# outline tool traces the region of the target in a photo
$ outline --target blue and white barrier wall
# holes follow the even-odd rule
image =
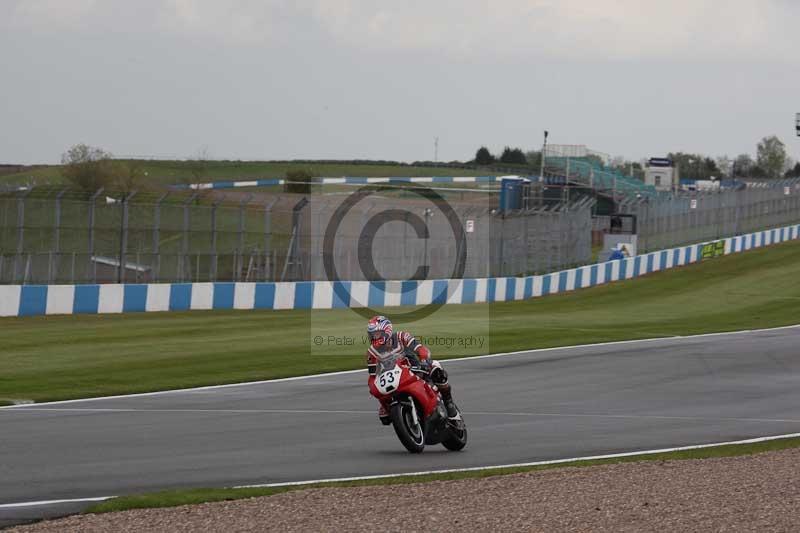
[[[0,285],[0,316],[20,316],[232,309],[325,309],[355,307],[384,307],[408,305],[425,305],[433,303],[460,304],[517,300],[539,297],[636,277],[720,256],[799,238],[800,224],[715,241],[653,252],[625,259],[590,265],[543,275],[531,276],[452,280],[398,281],[372,282],[361,281],[343,282],[207,283],[77,285]]]
[[[313,183],[325,185],[345,184],[354,185],[379,184],[396,184],[417,183],[440,184],[467,183],[489,183],[500,182],[504,176],[468,176],[464,177],[452,176],[431,176],[427,177],[330,177],[314,178]],[[283,185],[286,181],[281,178],[211,182],[186,185],[184,184],[174,186],[178,188],[186,188],[198,190],[221,189]]]

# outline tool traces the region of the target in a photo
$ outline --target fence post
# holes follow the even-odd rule
[[[187,271],[189,274],[190,279],[192,266],[188,260],[189,238],[189,225],[190,221],[189,208],[190,205],[196,198],[199,193],[195,192],[183,203],[183,229],[181,254],[179,259],[180,281],[186,281],[185,276]]]
[[[263,281],[269,281],[272,277],[274,269],[274,263],[270,261],[271,243],[271,209],[277,201],[277,199],[265,204],[264,209],[264,270]]]
[[[234,262],[234,272],[233,281],[239,281],[243,267],[244,238],[245,224],[245,205],[250,202],[253,196],[252,194],[248,194],[240,203],[239,207],[240,211],[238,247]]]
[[[500,234],[497,266],[495,270],[492,274],[493,277],[498,277],[503,275],[505,249],[504,251],[505,243],[505,224],[506,212],[502,211],[500,214]]]
[[[26,197],[29,195],[33,188],[31,187],[22,192],[18,197],[17,202],[17,240],[16,255],[14,267],[14,282],[16,282],[18,278],[18,273],[21,268],[23,260],[22,255],[24,252],[24,235],[25,213],[25,205]]]
[[[408,237],[407,235],[410,225],[408,221],[411,214],[410,211],[406,211],[404,215],[403,234],[402,239],[403,245],[402,256],[403,258],[402,271],[404,274],[407,270],[407,265],[408,255],[407,251]],[[363,228],[366,220],[362,220],[361,228],[362,226]]]
[[[301,237],[301,211],[310,201],[305,196],[292,207],[292,232],[287,250],[287,255],[281,276],[281,281],[285,281],[289,265],[291,262],[295,275],[295,279],[301,279],[302,269],[301,261],[299,256],[300,254],[299,240]]]
[[[57,279],[60,266],[60,236],[62,212],[62,198],[68,189],[63,189],[56,195],[55,204],[55,210],[54,231],[53,240],[54,238],[53,249],[54,253],[51,257],[51,264],[48,282],[53,284],[54,278],[53,273],[55,273],[55,278]]]
[[[426,274],[423,279],[429,278],[432,269],[428,262],[428,251],[430,236],[430,230],[429,219],[433,216],[433,212],[430,208],[425,208],[424,212],[426,232],[426,236],[424,238],[424,246],[423,267],[427,268]]]
[[[160,233],[161,211],[161,205],[170,192],[166,192],[159,197],[156,202],[154,211],[153,240],[153,253],[155,256],[155,267],[153,271],[152,282],[158,282],[160,277],[161,258],[160,249]]]
[[[217,227],[216,218],[217,209],[221,202],[225,199],[224,193],[222,196],[212,203],[211,214],[211,260],[209,276],[209,281],[217,281]],[[199,282],[199,253],[197,259],[197,276]]]
[[[118,273],[118,283],[123,284],[125,281],[125,270],[127,246],[128,234],[129,202],[136,195],[136,191],[134,191],[123,197],[121,206],[122,212],[120,230],[120,247]]]
[[[526,209],[521,216],[524,224],[524,254],[525,252],[524,261],[524,276],[530,275],[530,254],[529,231],[529,224],[532,218],[530,209]]]
[[[105,189],[101,187],[90,197],[89,216],[89,235],[88,252],[89,254],[87,267],[87,282],[89,279],[90,274],[91,276],[91,281],[96,284],[96,261],[94,261],[95,247],[95,206],[96,200],[103,191]]]

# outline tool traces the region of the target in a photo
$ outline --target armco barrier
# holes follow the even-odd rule
[[[375,184],[398,184],[417,183],[440,184],[467,183],[490,183],[499,182],[503,176],[468,176],[464,177],[452,176],[432,176],[428,177],[328,177],[314,178],[314,183],[325,185],[344,184],[358,185]],[[191,184],[184,184],[174,185],[178,188],[186,188],[199,190],[270,186],[283,185],[286,181],[281,178],[260,179],[214,182]]]
[[[437,303],[456,304],[509,301],[538,297],[635,277],[712,258],[798,238],[800,224],[724,239],[654,252],[626,259],[590,265],[543,275],[514,278],[487,278],[479,279],[371,282],[363,281],[341,282],[214,283],[99,285],[20,285],[0,286],[0,316],[19,316],[231,309],[327,309],[364,306],[381,307]]]

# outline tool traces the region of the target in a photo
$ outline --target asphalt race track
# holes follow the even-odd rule
[[[408,455],[390,428],[378,424],[375,401],[368,395],[365,372],[162,394],[0,409],[0,504],[128,494],[180,487],[215,487],[506,464],[743,439],[751,437],[800,432],[800,327],[774,330],[562,349],[447,362],[455,397],[464,412],[470,433],[470,443],[462,453],[447,452],[442,446],[429,447],[422,455]],[[0,509],[0,526],[25,519],[62,514],[87,506],[81,503]]]

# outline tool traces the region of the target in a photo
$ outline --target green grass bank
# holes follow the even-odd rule
[[[290,170],[306,170],[317,176],[328,177],[351,176],[365,177],[376,176],[384,177],[407,176],[471,176],[493,174],[485,169],[475,169],[371,163],[356,164],[347,162],[313,161],[306,162],[246,161],[206,161],[201,171],[197,171],[197,164],[189,161],[145,160],[122,160],[137,167],[145,175],[144,181],[154,185],[169,185],[192,182],[204,182],[249,179],[283,178]],[[0,184],[24,184],[31,181],[37,184],[65,184],[60,165],[52,165],[27,170],[22,172],[0,176]]]
[[[257,380],[358,368],[364,364],[364,319],[351,310],[248,311],[79,315],[0,319],[0,402],[14,400],[44,401],[132,393]],[[409,308],[388,308],[383,311],[396,319],[396,326],[431,341],[433,353],[439,359],[499,352],[630,339],[637,339],[788,325],[796,323],[800,306],[800,284],[793,281],[800,275],[800,243],[793,242],[725,257],[624,282],[525,301],[503,303],[445,306],[426,318],[414,321],[415,314],[398,320],[399,313],[409,313]]]

